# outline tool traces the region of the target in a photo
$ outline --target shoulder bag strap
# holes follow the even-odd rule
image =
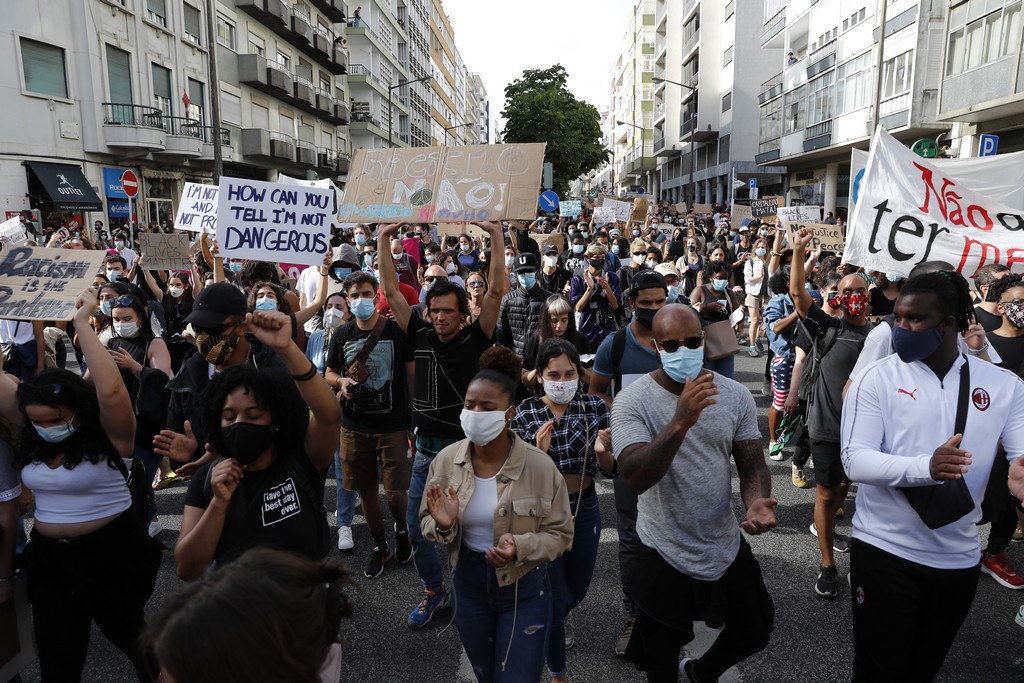
[[[963,435],[966,426],[967,412],[967,404],[970,392],[970,378],[969,361],[965,356],[963,365],[961,365],[959,391],[957,409],[955,420],[954,434],[959,434]]]
[[[363,346],[352,361],[354,363],[365,364],[380,338],[387,323],[388,319],[383,316],[378,314],[378,319],[370,335]]]

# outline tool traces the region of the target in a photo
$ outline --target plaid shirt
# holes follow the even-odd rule
[[[595,396],[577,392],[558,421],[540,397],[530,397],[520,404],[511,425],[512,430],[526,442],[534,445],[537,432],[547,421],[555,421],[548,453],[562,474],[586,474],[595,478],[599,471],[597,459],[593,447],[599,431],[609,427],[609,413],[604,401]],[[584,459],[587,467],[584,472]]]

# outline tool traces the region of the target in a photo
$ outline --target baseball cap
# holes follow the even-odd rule
[[[663,276],[672,275],[678,278],[681,278],[681,273],[672,263],[660,263],[654,268],[654,272]]]
[[[748,223],[744,222],[738,229],[739,232],[748,232],[750,231],[750,227]]]
[[[184,322],[191,324],[197,328],[212,328],[223,324],[224,320],[231,316],[237,316],[244,317],[248,310],[246,299],[242,292],[230,283],[215,283],[204,288],[197,297],[193,305],[192,312],[185,318]]]
[[[635,274],[631,282],[630,295],[635,298],[636,293],[644,289],[659,288],[664,288],[667,292],[667,284],[663,276],[654,270],[644,270]]]
[[[532,253],[526,252],[516,256],[514,268],[514,272],[518,273],[518,272],[526,270],[532,270],[536,271],[538,267],[538,261],[536,256]]]
[[[557,245],[553,243],[548,243],[545,247],[543,252],[545,255],[552,254],[557,254],[559,253]]]

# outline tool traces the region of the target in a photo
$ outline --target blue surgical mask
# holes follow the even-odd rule
[[[434,259],[434,255],[431,253],[429,253],[425,255],[425,261],[428,265],[429,264],[433,263]]]
[[[107,270],[106,273],[108,281],[112,283],[116,281],[121,277],[122,271],[111,270]]]
[[[229,263],[228,267],[231,272],[236,273],[240,272],[242,268],[242,262],[238,261],[234,261]]]
[[[365,235],[361,233],[355,235],[355,241],[358,246],[362,246],[366,244],[367,239]]]
[[[574,244],[572,249],[575,254],[582,254],[585,248],[585,245],[581,244]]]
[[[471,249],[471,245],[466,243],[461,243],[460,246],[461,251],[465,252],[469,252]]]
[[[518,274],[518,278],[519,282],[523,288],[527,290],[531,289],[535,286],[537,277],[535,273],[522,273]]]
[[[669,303],[674,302],[678,298],[680,291],[680,287],[677,285],[669,285],[667,293],[667,300]]]
[[[670,353],[663,350],[659,351],[662,367],[669,377],[681,384],[693,379],[699,374],[704,362],[704,351],[703,346],[691,350],[685,346],[680,346],[676,352]]]
[[[588,238],[589,236],[589,232],[587,231],[581,231],[581,234],[584,239]]]
[[[106,316],[110,316],[112,312],[112,300],[102,300],[99,304],[100,311]]]
[[[890,274],[886,273],[886,278],[889,282],[894,283],[901,282],[904,278],[903,276],[894,274]]]
[[[274,298],[267,297],[258,298],[255,304],[255,310],[260,311],[274,311],[278,310],[278,303]]]
[[[354,268],[342,268],[340,267],[333,270],[335,277],[339,280],[343,280],[349,276],[353,272]]]
[[[67,420],[66,423],[49,427],[41,427],[33,423],[33,426],[41,438],[48,443],[60,443],[67,440],[76,430]]]
[[[764,248],[759,248],[755,249],[755,255],[759,257],[763,257],[766,253],[766,249]]]
[[[914,332],[894,325],[891,332],[894,351],[903,363],[910,363],[930,357],[939,347],[943,338],[936,328],[931,328]]]
[[[719,291],[725,291],[728,286],[728,279],[713,279],[711,284],[714,290]]]
[[[617,255],[618,255],[619,251],[619,245],[616,244],[611,246],[611,253]]]
[[[380,274],[379,270],[373,270],[372,273],[373,277],[379,282],[380,282]]]
[[[116,240],[114,244],[115,244],[115,248],[119,250],[124,248],[125,246],[125,242],[121,240]]]
[[[350,300],[349,307],[353,315],[359,319],[364,321],[373,316],[375,309],[375,304],[372,298],[362,298],[358,299]]]

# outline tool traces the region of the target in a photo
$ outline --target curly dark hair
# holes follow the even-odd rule
[[[280,287],[281,284],[277,265],[269,262],[252,260],[245,260],[240,271],[236,275],[236,281],[251,289],[256,283],[269,282]]]
[[[14,466],[20,469],[32,463],[47,462],[63,453],[62,466],[70,470],[83,461],[95,464],[116,454],[114,447],[107,436],[100,421],[100,405],[93,386],[74,373],[63,369],[46,369],[36,375],[19,383],[17,390],[18,407],[24,417],[22,432],[15,451]],[[75,432],[65,441],[58,443],[49,443],[41,438],[26,414],[26,406],[39,405],[73,410],[78,425]]]
[[[219,373],[213,378],[203,392],[201,402],[200,422],[212,451],[219,453],[225,452],[221,428],[221,414],[228,395],[240,387],[252,393],[258,406],[271,414],[272,424],[276,427],[274,444],[279,457],[286,453],[292,452],[303,443],[309,420],[308,408],[300,393],[287,373],[277,368],[258,369],[245,364],[230,367]]]
[[[964,277],[956,271],[940,271],[911,277],[906,282],[900,292],[900,297],[929,293],[934,294],[935,301],[944,314],[955,318],[958,332],[965,333],[974,319],[974,307],[969,285]]]
[[[986,301],[995,303],[999,303],[1004,293],[1010,289],[1024,286],[1024,276],[1016,274],[1008,274],[1000,278],[991,282],[987,291]]]
[[[479,363],[480,370],[474,377],[472,382],[480,380],[496,384],[509,399],[511,406],[515,401],[515,397],[521,377],[522,367],[522,358],[508,347],[495,345],[484,351],[480,358]]]

